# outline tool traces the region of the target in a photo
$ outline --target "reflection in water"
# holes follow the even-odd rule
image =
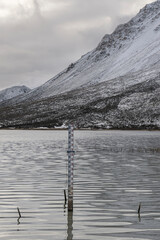
[[[22,217],[18,217],[17,221],[17,225],[21,224],[20,223],[20,218]]]
[[[141,216],[139,212],[138,214],[138,219],[140,223],[141,221]]]
[[[67,234],[67,240],[72,240],[73,238],[73,211],[68,211],[68,220],[67,225],[68,223]]]

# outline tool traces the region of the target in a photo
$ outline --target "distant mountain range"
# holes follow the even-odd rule
[[[20,95],[28,93],[31,89],[23,85],[24,86],[16,86],[2,90],[1,92],[0,90],[0,102],[2,102],[13,98]]]
[[[76,62],[71,64],[63,71],[38,88],[26,92],[26,93],[0,103],[0,125],[3,127],[16,127],[21,128],[66,126],[69,122],[73,122],[78,127],[132,129],[160,129],[160,0],[147,5],[133,18],[127,23],[118,26],[111,35],[106,34],[95,49],[83,56]]]

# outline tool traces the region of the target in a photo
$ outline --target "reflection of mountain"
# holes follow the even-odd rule
[[[65,70],[38,88],[11,100],[0,106],[1,115],[0,120],[1,124],[7,126],[20,126],[24,127],[51,126],[62,125],[71,120],[75,122],[77,126],[84,127],[127,128],[160,128],[160,65],[160,2],[159,0],[151,4],[147,5],[132,19],[128,23],[118,26],[114,32],[110,35],[105,35],[97,47],[92,51],[83,56],[77,62],[73,63]]]

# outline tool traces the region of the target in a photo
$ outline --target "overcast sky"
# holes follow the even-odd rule
[[[65,68],[71,63],[79,59],[82,55],[95,48],[105,34],[113,31],[118,24],[126,22],[138,12],[143,7],[148,3],[154,2],[151,0],[67,0],[0,0],[0,89],[18,85],[26,85],[32,88],[40,85],[45,82]]]

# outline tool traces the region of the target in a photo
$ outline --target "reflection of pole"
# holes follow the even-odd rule
[[[68,130],[68,211],[73,211],[73,177],[74,161],[74,136],[73,132],[74,130],[72,125],[69,125]]]
[[[72,233],[73,229],[73,211],[69,211],[71,212],[68,212],[68,223],[67,236],[67,240],[72,240],[73,238],[73,231]]]

